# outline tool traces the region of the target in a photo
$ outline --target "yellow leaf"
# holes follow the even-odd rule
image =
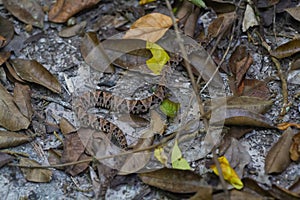
[[[152,70],[154,74],[155,74],[159,75],[164,66],[169,60],[170,58],[166,51],[158,45],[154,43],[148,42],[146,44],[146,49],[149,49],[151,52],[152,53],[153,57],[147,60],[146,63],[150,70]]]
[[[158,161],[159,160],[163,165],[166,165],[167,161],[167,157],[164,152],[163,148],[161,146],[156,148],[155,147],[154,155]]]
[[[144,5],[152,2],[155,2],[157,0],[140,0],[139,3],[140,5]]]
[[[171,156],[172,167],[176,169],[186,170],[190,170],[191,169],[188,163],[182,156],[182,154],[180,148],[179,148],[177,140],[176,139],[174,145]]]
[[[223,157],[219,157],[218,160],[220,162],[220,166],[225,180],[227,181],[233,186],[237,189],[239,189],[239,190],[243,188],[243,184],[242,182],[234,170],[230,165],[228,161],[225,156],[221,156]],[[217,168],[215,165],[211,165],[213,166],[209,167],[213,170],[216,175],[219,175]]]

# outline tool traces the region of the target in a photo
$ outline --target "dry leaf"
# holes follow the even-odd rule
[[[39,63],[35,60],[14,59],[13,59],[9,61],[11,62],[10,63],[20,78],[26,81],[36,83],[45,87],[56,93],[60,93],[61,91],[61,86],[56,77],[55,77],[45,68]]]
[[[279,173],[286,169],[290,163],[290,161],[289,150],[292,143],[293,132],[291,128],[288,128],[282,135],[276,144],[273,145],[269,151],[266,157],[265,164],[265,169],[266,173],[270,174],[271,173]]]
[[[14,101],[18,107],[21,113],[29,119],[30,122],[33,114],[33,109],[31,103],[31,91],[29,86],[27,85],[23,85],[19,83],[16,82],[15,84],[14,93]]]
[[[187,170],[183,170],[171,169],[164,168],[159,170],[151,172],[143,173],[139,174],[140,179],[146,184],[168,191],[178,193],[190,193],[197,192],[198,189],[205,187],[211,187],[206,183],[205,183],[201,176],[198,175],[191,171]]]
[[[5,128],[12,131],[17,131],[19,130],[28,128],[30,122],[19,110],[15,104],[14,100],[13,102],[13,97],[8,93],[4,87],[0,84],[0,125]]]
[[[14,132],[6,131],[0,131],[0,149],[3,148],[8,148],[18,146],[22,144],[27,143],[33,140],[32,139],[32,138],[27,135],[22,134]]]
[[[65,135],[63,153],[62,152],[61,162],[64,163],[68,163],[77,161],[82,160],[87,158],[88,157],[84,155],[85,147],[82,143],[81,139],[78,134],[77,131],[76,133]],[[89,163],[87,162],[70,166],[66,168],[66,172],[74,176],[80,173],[86,169],[88,167]]]
[[[245,32],[251,27],[259,25],[258,21],[257,20],[256,16],[252,7],[248,4],[247,3],[245,14],[244,12],[244,17],[242,25],[242,29],[244,33]]]
[[[269,99],[271,95],[269,90],[264,81],[262,81],[254,79],[246,79],[242,82],[244,82],[244,90],[242,94],[241,95],[245,96],[258,97],[267,100]]]
[[[63,117],[60,119],[59,126],[59,127],[61,131],[64,135],[69,135],[67,134],[74,133],[76,131],[75,127],[66,119]]]
[[[70,27],[65,28],[58,33],[59,36],[65,38],[72,37],[81,33],[84,29],[87,23],[86,21],[84,21],[80,22],[80,23]]]
[[[11,53],[9,52],[0,52],[0,66],[5,62],[6,62],[9,57],[10,57]]]
[[[23,80],[19,77],[14,69],[8,61],[5,64],[6,70],[7,68],[7,72],[6,74],[9,80],[10,80],[13,82],[19,81],[18,82],[26,84],[26,81]]]
[[[207,6],[207,7],[211,7],[216,13],[227,13],[232,12],[236,10],[236,8],[235,4],[232,3],[228,1],[224,2],[226,1],[214,0],[210,0],[205,2]]]
[[[14,157],[11,156],[5,153],[0,152],[0,168],[8,163],[13,160],[14,160]]]
[[[300,157],[300,131],[299,133],[293,136],[292,140],[292,144],[291,144],[289,152],[290,152],[290,158],[294,161],[298,161]]]
[[[37,27],[42,28],[43,28],[44,22],[43,24],[44,18],[44,13],[41,7],[36,0],[3,0],[3,3],[6,9],[17,18],[21,21],[27,24],[30,24]]]
[[[148,130],[147,128],[138,141],[134,148],[137,149],[142,149],[148,147],[153,144],[153,139],[155,134],[161,134],[164,132],[166,124],[165,123],[161,117],[155,110],[151,110],[150,113],[151,117],[150,126]],[[142,169],[149,161],[151,157],[152,153],[153,152],[146,151],[142,151],[144,152],[135,153],[130,155],[126,158],[125,162],[122,167],[119,171],[118,174],[123,175],[127,174],[134,173]]]
[[[244,191],[232,190],[230,191],[229,192],[230,200],[263,200],[266,198],[262,197],[261,197],[250,192]],[[223,191],[222,193],[218,193],[214,195],[213,196],[213,200],[224,200],[224,196],[226,195]]]
[[[124,37],[126,39],[140,39],[148,41],[153,43],[160,39],[165,33],[172,25],[172,20],[169,16],[158,13],[151,13],[140,18],[134,23],[132,25],[130,29],[126,33]]]
[[[234,98],[228,97],[227,100],[226,109],[232,109],[234,108],[239,109],[243,109],[251,111],[251,112],[263,114],[268,111],[273,104],[273,101],[271,100],[265,100],[261,98],[256,97],[244,96],[241,96],[237,97],[232,97]]]
[[[260,114],[256,113],[243,109],[238,109],[233,108],[233,109],[226,109],[225,125],[245,126],[251,126],[269,128],[275,128],[270,120],[264,116]],[[217,116],[213,118],[212,119],[211,123],[217,123],[225,116]]]
[[[114,60],[111,56],[107,55],[106,49],[104,49],[103,45],[100,43],[97,37],[96,33],[88,32],[88,34],[87,32],[82,40],[80,48],[81,53],[86,63],[93,68],[98,71],[103,72],[110,73],[114,72],[114,68],[111,65],[112,61]]]
[[[14,35],[14,28],[13,23],[1,16],[0,17],[0,28],[1,26],[0,33],[0,48],[3,47],[9,43],[12,39]]]
[[[279,59],[283,58],[288,57],[300,51],[300,39],[295,39],[281,45],[274,50],[270,52],[271,55]]]
[[[50,10],[48,14],[49,20],[49,21],[59,23],[63,23],[65,22],[71,17],[82,10],[93,6],[97,4],[100,0],[84,0],[86,1],[78,0],[57,0],[55,4]]]
[[[287,11],[292,17],[298,21],[300,21],[300,6],[296,7],[290,8],[285,9],[285,11]]]
[[[232,54],[229,61],[229,67],[232,73],[234,74],[235,78],[235,84],[236,88],[238,88],[243,80],[245,76],[246,73],[253,62],[253,59],[251,55],[246,51],[246,47],[244,46],[238,46]]]
[[[220,35],[225,33],[232,25],[232,24],[236,18],[236,12],[229,12],[231,13],[227,13],[221,14],[218,16],[218,18],[211,22],[208,28],[207,33],[208,31],[207,36],[210,39],[214,38]]]
[[[52,178],[52,171],[48,169],[28,168],[21,168],[21,170],[26,179],[27,180],[33,182],[41,183],[50,182]],[[41,166],[40,164],[33,160],[26,158],[21,158],[20,161],[19,165],[36,166]]]

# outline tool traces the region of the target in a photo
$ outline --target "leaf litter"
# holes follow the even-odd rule
[[[240,97],[236,97],[240,101],[234,101],[234,97],[232,101],[229,100],[229,107],[227,111],[229,115],[226,117],[227,122],[225,121],[228,125],[249,126],[261,127],[269,129],[270,128],[274,128],[273,123],[268,119],[269,115],[268,114],[265,116],[261,114],[268,110],[269,106],[273,104],[271,103],[277,104],[277,101],[269,101],[270,95],[268,88],[266,87],[266,83],[257,79],[249,79],[249,72],[255,63],[249,62],[248,63],[243,61],[244,62],[238,66],[242,68],[242,72],[231,70],[231,71],[236,77],[238,87],[232,89],[238,96],[243,95]],[[74,161],[82,159],[80,157],[80,153],[74,153],[77,151],[73,151],[73,148],[81,146],[75,141],[80,141],[84,143],[84,147],[89,146],[88,151],[91,152],[107,151],[107,155],[116,154],[120,153],[120,151],[109,146],[109,139],[101,135],[101,133],[96,133],[93,139],[88,137],[90,136],[89,130],[83,130],[82,134],[78,134],[83,138],[72,140],[71,138],[67,139],[67,135],[64,137],[66,138],[65,142],[64,147],[70,146],[73,142],[74,147],[71,147],[69,152],[65,158],[74,156],[74,155],[78,156],[74,159]],[[22,73],[22,69],[17,70],[13,68],[10,68],[10,71],[14,70],[18,71],[13,76],[24,82],[34,82],[44,86],[49,89],[57,93],[61,92],[60,85],[56,81],[52,82],[52,75],[50,75],[46,78],[40,82],[37,81],[40,76],[38,72],[43,71],[43,67],[37,70],[31,75],[25,74],[21,75]],[[22,99],[11,100],[13,99],[9,98],[5,101],[10,101],[12,106],[13,104],[15,113],[20,113],[25,116],[29,118],[29,123],[31,119],[30,119],[32,111],[28,110],[28,105],[31,103],[19,101]],[[202,154],[205,155],[201,157],[202,159],[208,153],[210,152],[213,146],[218,144],[222,139],[221,135],[216,134],[214,137],[212,137],[213,131],[206,135],[206,139],[207,145],[203,150],[208,152]],[[296,197],[296,195],[292,193],[281,187],[276,186],[272,186],[270,190],[271,195],[275,197]],[[194,66],[199,69],[198,63],[201,63],[201,59],[197,55],[192,53],[190,57]],[[215,64],[211,64],[211,69],[212,71],[205,75],[204,74],[204,78],[207,82],[211,76],[216,68]],[[246,192],[238,192],[233,190],[229,192],[232,197],[242,195],[246,195],[248,199],[252,196],[247,196]],[[90,7],[85,5],[81,7],[77,5],[77,7],[75,12],[63,19],[61,21],[65,21],[69,18],[74,14],[83,8]],[[197,190],[193,190],[193,192],[205,190],[210,197],[213,195],[210,189],[204,189],[198,188]],[[162,40],[157,43],[168,52],[167,45],[162,45],[166,41]],[[295,53],[284,53],[284,57],[289,56],[297,53],[297,46]],[[32,181],[40,181],[42,180],[36,178],[38,177],[27,178]],[[162,31],[155,40],[165,37]],[[218,59],[215,54],[211,54],[213,55],[214,62],[218,63]],[[249,28],[251,25],[243,31],[250,30],[255,27]],[[205,51],[202,56],[203,58],[207,57]],[[216,3],[213,8],[217,10],[218,7]],[[234,139],[231,145],[237,145]],[[255,105],[255,101],[262,103],[258,105]],[[99,2],[95,1],[89,5],[96,4]],[[48,177],[42,181],[48,181],[50,177]],[[76,135],[75,131],[72,129],[72,134]],[[241,164],[241,168],[244,168],[245,164]],[[285,143],[283,146],[292,146]],[[33,78],[36,81],[29,81]],[[16,92],[16,96],[20,96],[20,95]],[[222,133],[226,135],[226,130]],[[110,165],[114,162],[108,161],[107,163],[111,162]],[[247,163],[245,160],[241,163]],[[174,174],[178,174],[182,172],[177,172]],[[291,151],[290,147],[286,148]],[[81,150],[84,148],[81,148],[80,152],[84,152]],[[236,156],[232,156],[233,158],[237,158]],[[179,184],[181,188],[183,184]],[[17,86],[16,90],[17,91],[19,86]],[[95,46],[99,45],[97,42]],[[237,75],[236,72],[241,73]],[[54,83],[54,88],[53,86],[51,83]],[[25,175],[29,177],[32,175]],[[58,3],[62,4],[59,0]],[[288,48],[287,51],[291,51]],[[245,60],[248,60],[247,56]],[[98,140],[98,142],[92,140]],[[214,144],[211,146],[208,144]],[[246,155],[241,157],[247,157]],[[78,172],[74,172],[75,175]],[[206,4],[209,6],[211,4]],[[294,152],[298,150],[293,150]],[[193,169],[195,167],[192,165]],[[99,166],[97,167],[101,170]],[[24,89],[25,91],[28,89]],[[214,109],[213,107],[210,109]],[[116,163],[117,165],[120,163]],[[274,129],[271,130],[275,131]]]

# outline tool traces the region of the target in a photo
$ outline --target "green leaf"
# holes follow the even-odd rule
[[[206,8],[205,2],[202,0],[189,0],[190,2],[201,8],[201,7]]]
[[[166,51],[161,47],[158,45],[154,43],[150,42],[147,41],[146,45],[146,49],[149,49],[151,52],[153,56],[153,57],[147,60],[146,63],[150,70],[152,70],[154,74],[155,74],[159,75],[164,66],[169,60],[170,58]]]
[[[189,170],[191,169],[188,162],[182,157],[182,154],[180,148],[179,148],[177,140],[175,140],[174,146],[172,151],[171,158],[172,166],[174,169]]]
[[[180,107],[180,103],[176,103],[168,99],[165,99],[160,106],[160,110],[166,115],[169,117],[174,118],[176,115]]]

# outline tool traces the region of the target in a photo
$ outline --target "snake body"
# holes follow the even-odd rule
[[[103,108],[112,110],[117,111],[121,111],[133,114],[146,113],[154,104],[160,104],[163,100],[165,96],[165,90],[164,86],[158,85],[152,95],[142,99],[130,99],[124,98],[114,95],[110,92],[98,90],[90,92],[87,92],[73,99],[73,103],[75,111],[76,116],[79,121],[81,126],[90,128],[101,131],[112,136],[116,139],[117,145],[124,149],[128,149],[128,144],[124,133],[118,126],[104,118],[96,115],[88,113],[88,110],[92,108]]]

